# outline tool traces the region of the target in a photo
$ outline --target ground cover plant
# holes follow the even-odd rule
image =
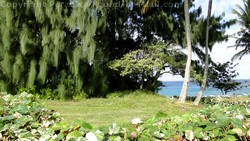
[[[112,141],[129,140],[175,140],[190,140],[188,141],[197,140],[195,141],[204,140],[219,140],[232,141],[241,140],[245,141],[250,140],[250,105],[243,103],[227,105],[219,103],[215,105],[211,105],[199,111],[182,115],[170,116],[159,111],[155,116],[144,120],[138,119],[133,119],[130,127],[125,127],[114,124],[113,125],[100,128],[95,128],[91,125],[83,121],[79,121],[78,125],[72,125],[62,120],[62,119],[56,112],[47,110],[43,105],[36,101],[35,97],[32,95],[25,92],[14,96],[1,93],[0,96],[0,140],[52,140],[50,141],[67,140],[73,141],[80,140],[89,140],[93,141],[98,140],[108,140]]]

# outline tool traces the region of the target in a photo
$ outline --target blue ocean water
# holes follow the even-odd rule
[[[179,96],[182,88],[183,82],[184,81],[165,81],[163,82],[164,86],[159,88],[161,89],[157,92],[161,95],[170,97],[173,96]],[[230,95],[235,94],[239,95],[246,94],[250,94],[250,84],[250,80],[236,80],[242,83],[242,86],[249,86],[249,87],[245,87],[239,90],[234,91],[227,93]],[[187,96],[196,96],[200,88],[196,83],[192,82],[190,82],[189,88]],[[204,91],[204,96],[217,95],[222,95],[222,93],[221,91],[214,88],[206,88],[205,93]]]

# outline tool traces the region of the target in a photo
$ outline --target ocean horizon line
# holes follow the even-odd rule
[[[180,82],[185,80],[170,80],[164,81],[160,80],[158,81],[165,82]],[[250,81],[250,77],[249,79],[235,79],[233,80],[240,81]],[[196,82],[192,80],[189,82],[194,82],[194,83]]]

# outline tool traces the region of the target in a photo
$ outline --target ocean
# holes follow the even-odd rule
[[[183,82],[184,81],[164,81],[163,84],[165,86],[160,87],[160,90],[157,92],[161,95],[170,97],[175,96],[179,96],[182,88]],[[250,94],[250,80],[236,80],[240,82],[241,82],[243,86],[247,86],[249,87],[245,87],[239,90],[228,92],[228,95],[232,95],[234,94],[239,95],[246,94]],[[196,83],[192,82],[190,82],[189,88],[187,96],[196,96],[200,88]],[[217,95],[215,96],[222,95],[222,93],[221,91],[216,89],[216,88],[209,87],[208,89],[207,87],[203,95],[204,96],[212,96]]]

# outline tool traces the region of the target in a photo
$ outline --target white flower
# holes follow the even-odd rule
[[[98,141],[96,135],[92,132],[90,132],[86,134],[86,137],[87,141]]]
[[[44,121],[42,124],[42,127],[46,128],[50,126],[51,124],[52,123],[48,121]]]
[[[242,115],[238,115],[235,117],[241,120],[245,119],[244,118]]]
[[[14,117],[18,119],[22,117],[23,116],[19,113],[17,111],[14,115]]]
[[[52,137],[52,139],[56,139],[58,135],[54,134]]]
[[[133,125],[135,125],[139,124],[143,122],[141,119],[137,118],[136,118],[131,121]]]
[[[250,113],[250,109],[248,108],[246,108],[246,112],[249,113]]]
[[[160,133],[160,137],[162,138],[166,136],[162,133]]]
[[[136,127],[136,131],[138,132],[142,132],[142,128],[138,127]]]
[[[185,134],[188,140],[193,140],[194,138],[194,132],[189,130],[185,131]]]

